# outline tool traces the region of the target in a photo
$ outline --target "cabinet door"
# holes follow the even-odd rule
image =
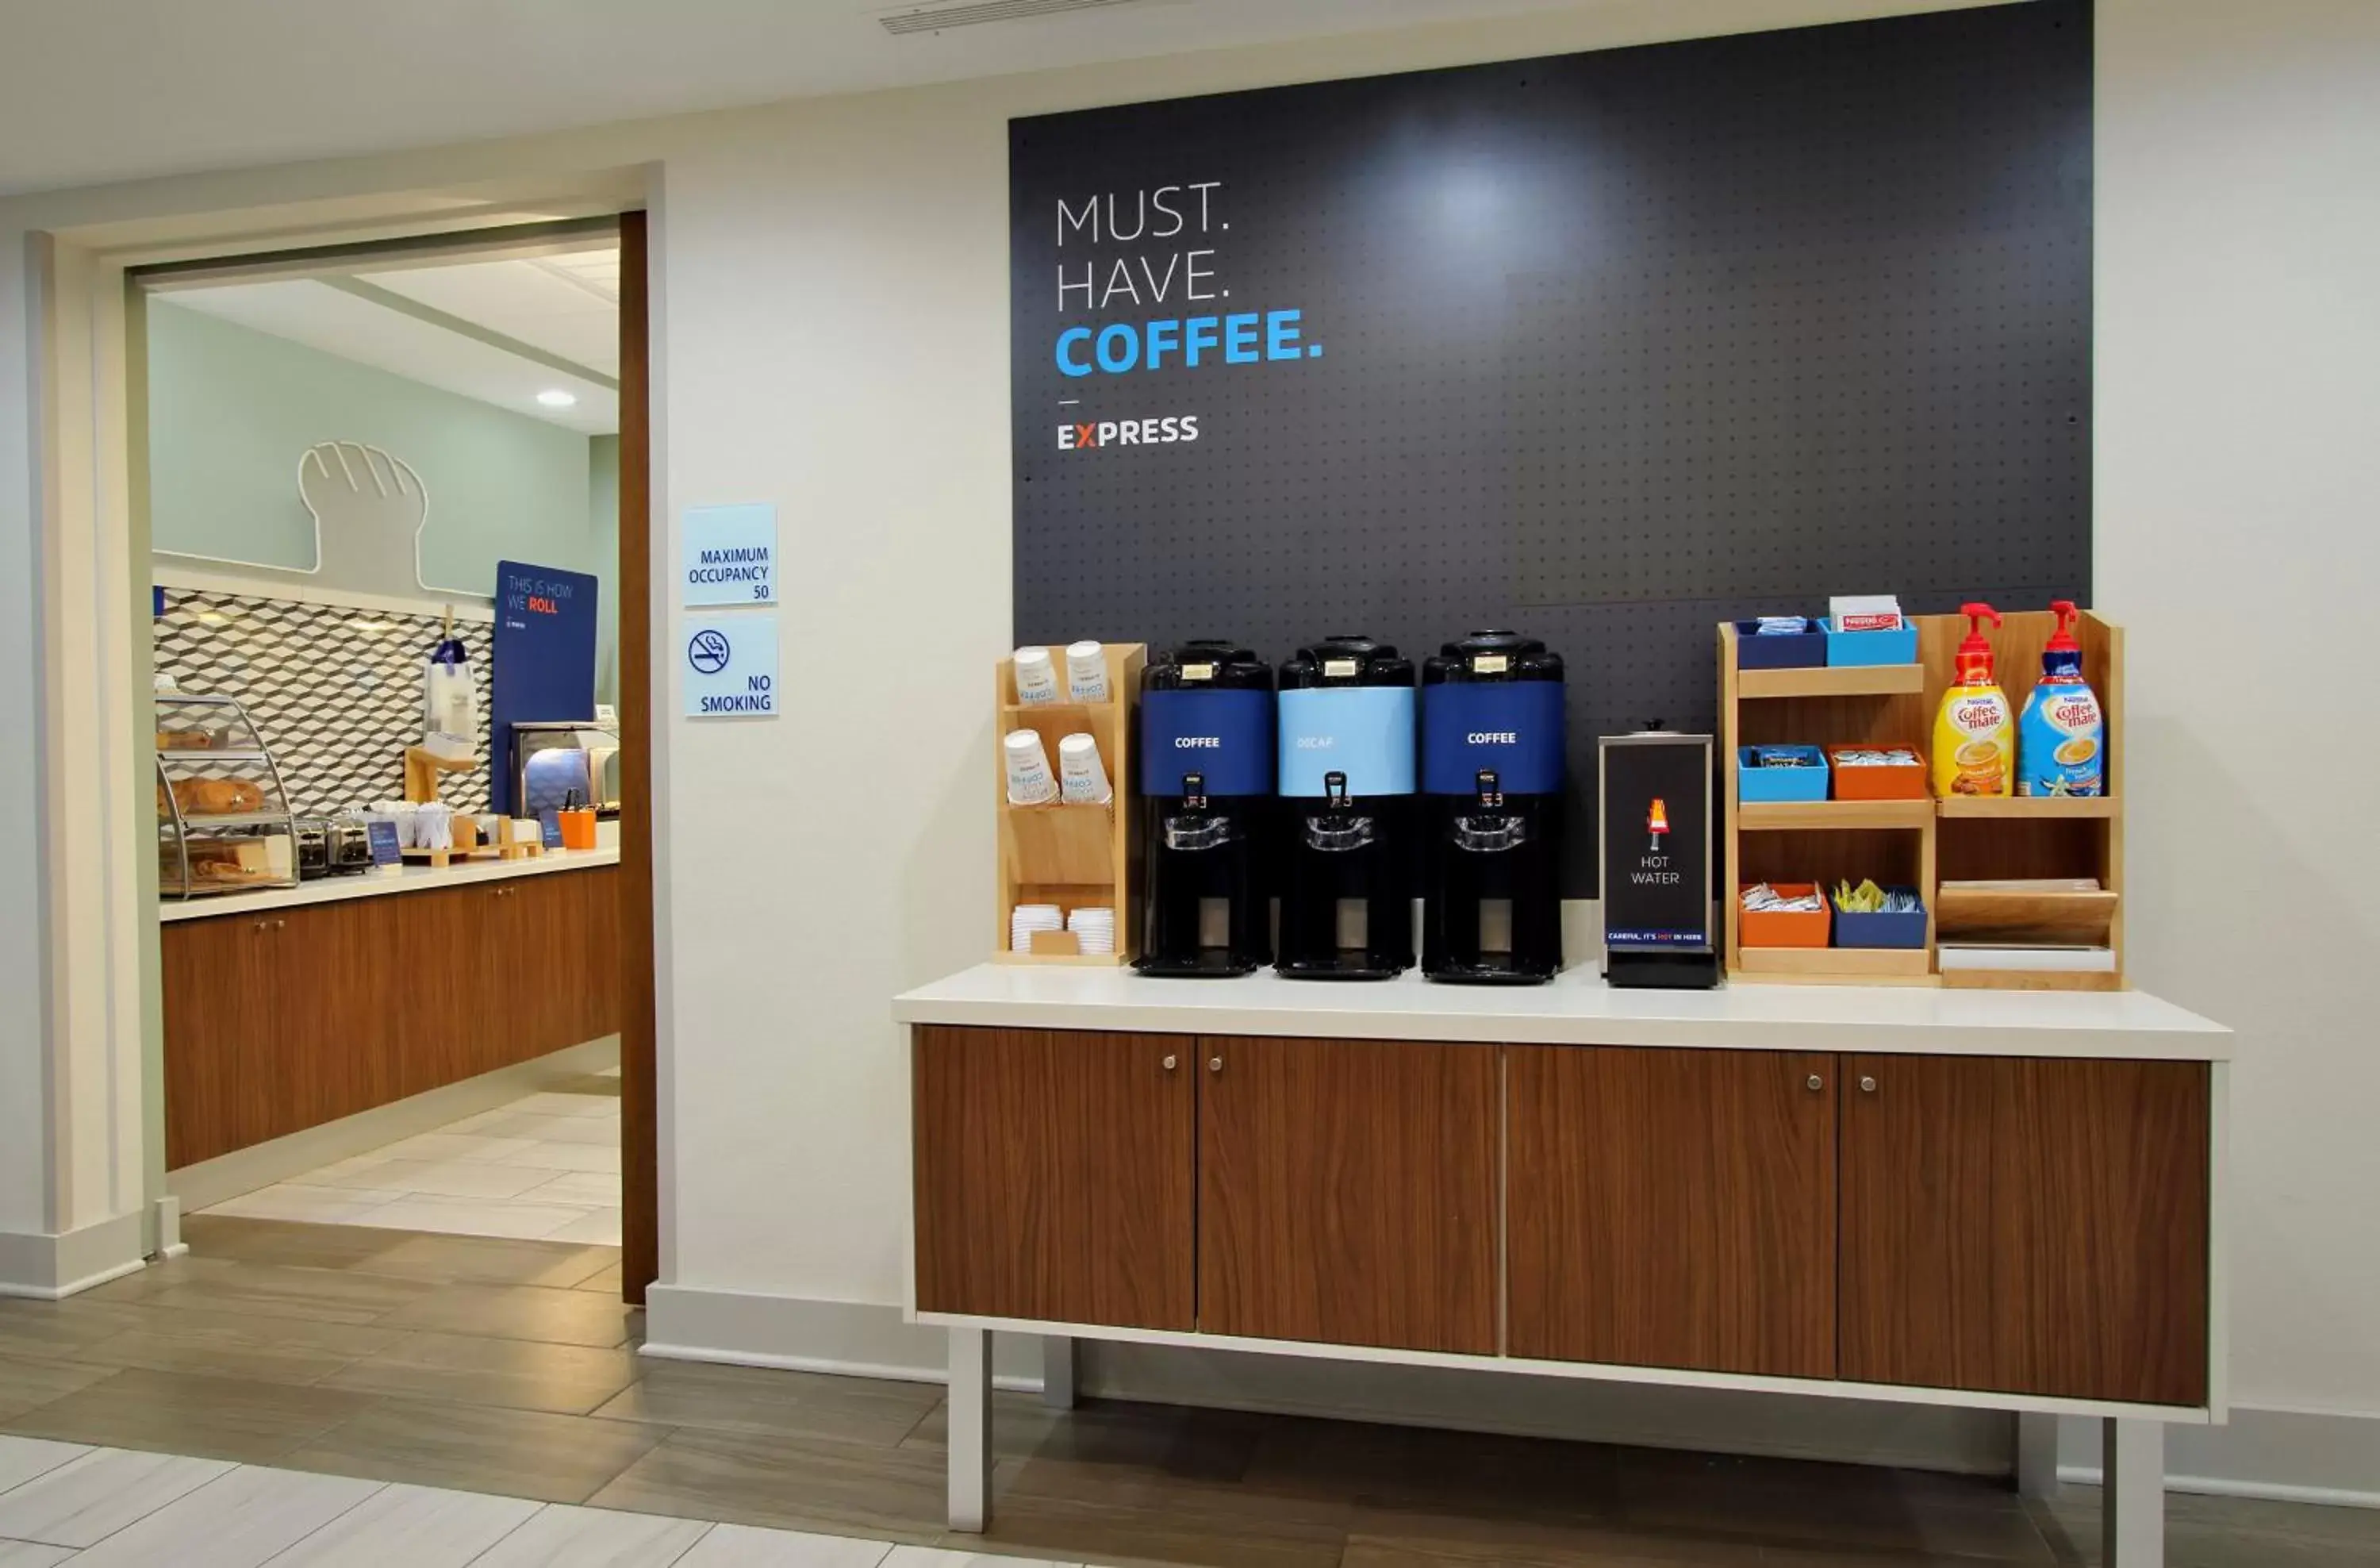
[[[1184,1331],[1195,1327],[1193,1288],[1194,1039],[1189,1037],[920,1026],[913,1034],[913,1146],[917,1303],[921,1311]]]
[[[406,983],[392,934],[405,910],[401,897],[384,895],[287,909],[271,917],[269,952],[275,999],[275,1091],[280,1116],[273,1136],[317,1125],[393,1101],[403,1095],[400,1065],[403,1019],[413,991]]]
[[[615,902],[595,896],[594,890],[614,887],[603,870],[580,870],[534,874],[506,880],[482,891],[492,902],[494,959],[504,1027],[480,1070],[512,1064],[577,1045],[607,1031],[594,1027],[617,1012],[602,1003],[599,989],[617,986],[618,914]],[[599,963],[598,953],[608,944],[610,960]]]
[[[1486,1045],[1211,1037],[1200,1040],[1198,1328],[1213,1333],[1473,1354],[1495,1353],[1497,1048]]]
[[[409,1096],[460,1081],[501,1064],[495,1043],[506,1028],[504,978],[495,954],[498,904],[492,888],[468,886],[360,899],[358,905],[383,906],[378,935],[390,953],[395,998],[387,1010],[396,1023],[394,1049],[401,1095]]]
[[[1518,1356],[1812,1378],[1832,1377],[1835,1368],[1836,1065],[1831,1054],[1728,1051],[1529,1047],[1508,1051],[1508,1350]]]
[[[271,1137],[278,1082],[275,1039],[276,998],[269,956],[272,930],[268,918],[252,916],[226,916],[165,923],[160,930],[167,1167],[175,1170]]]
[[[2204,1064],[1879,1056],[1843,1058],[1840,1375],[1847,1380],[2181,1405],[2202,1404],[2206,1393],[2209,1074]]]

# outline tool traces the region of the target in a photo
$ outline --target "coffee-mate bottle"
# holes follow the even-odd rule
[[[2009,701],[1996,681],[1992,649],[1982,629],[1984,621],[1999,626],[2002,618],[1986,603],[1968,602],[1960,611],[1970,619],[1970,631],[1957,650],[1954,683],[1945,694],[1935,726],[1931,767],[1933,787],[1937,796],[2010,796],[2013,780],[2013,726]]]
[[[2044,649],[2042,675],[2019,720],[2017,795],[2030,796],[2098,796],[2104,794],[2104,719],[2097,698],[2083,678],[2082,650],[2070,629],[2078,613],[2073,602],[2060,600],[2049,606],[2058,618],[2058,628]]]

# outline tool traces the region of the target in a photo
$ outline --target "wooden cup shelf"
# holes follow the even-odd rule
[[[1099,703],[1019,704],[1012,661],[1004,658],[996,668],[993,772],[998,829],[994,961],[1022,965],[1111,966],[1129,962],[1137,950],[1137,868],[1132,804],[1135,721],[1145,646],[1111,643],[1104,648],[1111,699]],[[1022,728],[1039,734],[1053,771],[1058,767],[1060,741],[1068,735],[1087,733],[1094,737],[1113,794],[1109,803],[1018,806],[1008,803],[1001,744],[1007,732]],[[1088,906],[1111,906],[1116,919],[1116,951],[1111,954],[1082,954],[1071,932],[1050,933],[1028,953],[1011,950],[1011,916],[1022,904],[1052,904],[1066,911]],[[1062,679],[1066,666],[1062,644],[1048,649]]]

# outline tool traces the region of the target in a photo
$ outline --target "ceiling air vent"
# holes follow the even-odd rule
[[[938,31],[953,28],[1021,19],[1145,3],[1145,0],[977,0],[967,3],[905,11],[880,18],[884,30],[894,35]]]

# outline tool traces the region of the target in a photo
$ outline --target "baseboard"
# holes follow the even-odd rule
[[[274,1184],[505,1104],[564,1081],[618,1064],[620,1037],[613,1035],[438,1088],[168,1173],[165,1186],[186,1215]]]
[[[2213,1427],[2169,1426],[2165,1440],[2168,1489],[2184,1492],[2380,1509],[2380,1416],[2234,1406],[2225,1426]],[[2058,1474],[2063,1480],[2093,1485],[2103,1483],[2099,1422],[2069,1418],[2060,1423]]]
[[[1083,1342],[1077,1390],[1095,1397],[1704,1451],[1824,1459],[1983,1474],[2007,1474],[2013,1461],[2013,1417],[1992,1412],[1519,1378],[1501,1373],[1381,1366]],[[946,1331],[907,1323],[896,1307],[655,1284],[648,1293],[646,1355],[756,1366],[941,1383],[947,1365]],[[1038,1343],[1028,1336],[997,1335],[994,1346],[994,1383],[1006,1389],[1039,1389]]]
[[[61,1299],[138,1270],[144,1265],[142,1215],[138,1209],[59,1234],[0,1232],[0,1296],[49,1300]]]

